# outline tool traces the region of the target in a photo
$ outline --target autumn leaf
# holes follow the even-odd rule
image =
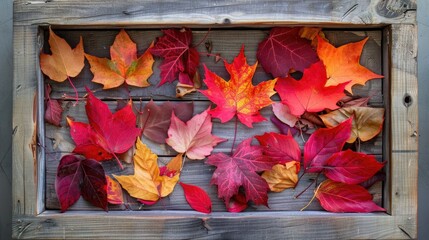
[[[289,131],[294,137],[299,131],[295,128],[290,126],[284,123],[280,120],[274,115],[273,114],[270,118],[271,122],[275,125],[281,134],[289,134]]]
[[[352,151],[348,149],[348,150],[336,153],[335,153],[328,159],[324,165],[324,173],[326,177],[335,181],[344,183],[349,184],[359,184],[369,179],[373,176],[380,170],[383,168],[384,164],[378,162],[374,156],[369,155],[362,153]]]
[[[298,117],[292,114],[291,113],[289,107],[286,105],[285,104],[276,102],[272,104],[273,112],[276,117],[282,122],[286,124],[292,128],[294,127],[299,119]]]
[[[348,83],[344,83],[334,86],[326,87],[326,72],[323,63],[320,61],[313,64],[308,68],[304,70],[303,77],[298,81],[291,77],[283,78],[278,79],[275,89],[279,94],[283,104],[285,104],[290,108],[290,113],[296,116],[301,116],[305,111],[310,112],[318,112],[327,108],[331,110],[339,108],[336,104],[341,98],[345,96],[344,92],[344,88]]]
[[[192,46],[192,30],[183,28],[179,30],[173,29],[161,30],[165,34],[158,39],[154,47],[150,50],[153,55],[165,58],[160,66],[161,74],[161,80],[158,86],[160,86],[168,82],[173,82],[176,78],[181,83],[194,86],[193,80],[196,73],[200,57],[198,51]]]
[[[77,46],[73,50],[69,45],[63,38],[61,38],[54,33],[50,27],[49,29],[49,42],[50,48],[52,55],[50,55],[43,53],[40,54],[40,65],[42,72],[48,76],[51,79],[58,82],[62,82],[71,77],[75,77],[80,73],[84,66],[84,54],[82,38],[80,36],[80,40]]]
[[[107,175],[106,174],[107,188],[107,199],[108,203],[117,205],[124,204],[122,189],[119,183]]]
[[[183,102],[177,103],[165,102],[160,105],[155,104],[152,100],[141,110],[137,114],[137,123],[138,127],[142,129],[142,134],[149,139],[158,143],[165,143],[165,140],[168,136],[167,132],[171,122],[171,116],[173,111],[181,121],[187,121],[192,118],[194,105],[192,102],[187,103]]]
[[[211,134],[212,128],[211,116],[208,113],[208,109],[203,112],[194,116],[194,117],[185,123],[175,116],[174,112],[172,113],[171,120],[171,124],[168,130],[168,138],[166,139],[166,143],[179,153],[185,153],[189,159],[200,160],[211,154],[214,146],[221,142],[226,141],[226,139],[220,138]]]
[[[86,159],[76,155],[65,155],[61,159],[57,169],[57,173],[55,183],[55,187],[57,195],[61,208],[61,212],[65,211],[77,201],[81,196],[95,206],[103,209],[107,211],[107,188],[105,175],[103,167],[97,162],[90,159]]]
[[[275,77],[286,77],[291,69],[302,71],[318,60],[316,53],[312,48],[310,41],[301,37],[300,34],[300,28],[277,27],[279,28],[272,28],[269,36],[258,45],[257,58],[266,72],[271,74]]]
[[[107,104],[95,97],[91,91],[87,88],[88,94],[88,99],[85,107],[87,116],[89,121],[89,124],[74,121],[67,117],[68,124],[70,125],[70,134],[77,146],[73,151],[86,156],[87,158],[91,158],[99,161],[110,159],[120,153],[123,153],[133,146],[136,139],[140,133],[140,129],[136,128],[136,117],[131,108],[131,102],[125,107],[113,114],[110,111]]]
[[[353,118],[349,118],[337,126],[329,129],[323,128],[316,130],[310,137],[306,143],[304,147],[304,172],[321,172],[328,159],[335,153],[341,151],[345,143],[349,138],[351,133],[352,125]]]
[[[63,109],[59,101],[54,99],[50,99],[50,94],[52,90],[50,85],[49,84],[45,84],[45,111],[44,118],[47,122],[52,124],[56,126],[60,126],[60,121],[61,123]]]
[[[259,141],[260,145],[264,147],[263,151],[265,156],[267,156],[277,163],[282,164],[293,161],[299,162],[301,158],[301,152],[298,144],[295,140],[291,134],[285,135],[272,132],[257,136],[254,137]]]
[[[372,195],[364,188],[358,185],[354,185],[337,182],[328,179],[321,183],[316,192],[315,195],[320,202],[322,207],[326,210],[332,212],[338,212],[365,213],[370,212],[381,211],[385,211],[385,209],[376,205],[373,201]]]
[[[208,194],[202,189],[200,187],[180,182],[181,187],[182,186],[186,200],[193,209],[199,212],[206,213],[211,213],[212,209],[212,203],[210,198]]]
[[[224,62],[226,69],[230,75],[231,79],[226,81],[211,71],[205,66],[205,77],[204,81],[209,89],[200,91],[203,94],[218,106],[210,111],[211,116],[220,119],[222,123],[229,122],[236,114],[240,121],[248,127],[252,127],[252,123],[257,122],[265,121],[266,119],[260,115],[259,110],[272,104],[271,96],[275,94],[274,87],[276,80],[271,80],[260,83],[256,86],[253,86],[252,79],[256,69],[257,63],[252,66],[248,66],[244,51],[244,45],[239,54],[231,64]]]
[[[364,85],[369,80],[377,78],[382,78],[384,77],[369,70],[360,64],[360,59],[363,48],[368,39],[368,37],[358,42],[346,44],[337,48],[322,38],[318,37],[317,53],[319,57],[325,65],[328,79],[326,86],[333,86],[345,83],[347,83],[345,89],[352,94],[352,86],[356,84]]]
[[[171,166],[175,166],[175,169],[170,166],[169,171],[175,171],[174,175],[161,175],[157,160],[157,155],[152,152],[149,148],[138,139],[136,145],[136,153],[134,157],[134,175],[121,175],[123,176],[113,175],[115,178],[121,185],[131,196],[144,201],[158,201],[159,199],[168,195],[173,191],[175,186],[179,179],[181,166],[182,165],[176,162],[182,162],[182,154],[179,155],[171,160],[173,162]]]
[[[346,141],[349,143],[354,143],[358,137],[362,141],[367,141],[377,136],[381,132],[384,120],[384,108],[360,107],[345,107],[320,116],[326,126],[330,128],[336,126],[340,123],[352,116],[354,116],[353,119],[352,132],[350,138]]]
[[[245,210],[248,206],[247,202],[246,197],[242,192],[238,192],[237,194],[231,197],[230,201],[226,204],[226,208],[228,212],[230,212],[237,213]]]
[[[217,167],[212,176],[211,183],[218,186],[218,197],[223,199],[228,207],[231,198],[238,193],[240,187],[243,187],[247,201],[252,201],[257,205],[263,204],[267,206],[268,197],[267,192],[269,188],[265,180],[259,176],[258,172],[271,169],[276,163],[269,158],[263,155],[263,147],[250,145],[253,138],[249,138],[240,143],[231,157],[223,153],[219,153],[210,155],[206,163]]]
[[[129,85],[139,87],[146,87],[150,85],[148,78],[153,74],[152,67],[154,61],[153,57],[149,50],[152,48],[153,44],[146,50],[144,54],[137,58],[137,49],[136,44],[132,41],[127,33],[122,29],[117,35],[113,44],[110,49],[111,60],[104,58],[100,58],[86,54],[84,54],[91,66],[90,70],[94,75],[92,81],[103,85],[103,89],[109,89],[117,87],[121,85],[125,82]]]
[[[284,164],[277,164],[273,166],[271,170],[264,171],[261,177],[265,179],[268,184],[271,191],[276,192],[281,192],[286,189],[295,187],[298,181],[298,175],[300,167],[300,163],[296,161],[291,161]]]

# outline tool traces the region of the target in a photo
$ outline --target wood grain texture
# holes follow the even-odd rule
[[[404,239],[409,237],[396,225],[403,220],[382,213],[364,214],[336,214],[310,211],[306,212],[257,212],[236,214],[232,213],[214,213],[206,215],[193,211],[170,211],[118,212],[68,212],[60,215],[54,211],[48,211],[36,217],[16,215],[13,220],[13,233],[16,238],[55,239],[59,238],[68,239],[200,239],[282,239],[287,238],[296,239]]]
[[[267,24],[271,25],[288,24],[384,24],[401,22],[406,24],[415,22],[416,4],[415,0],[378,1],[355,1],[351,0],[343,1],[314,0],[304,1],[298,0],[284,1],[274,0],[267,3],[255,0],[246,0],[230,1],[226,0],[210,1],[187,1],[163,2],[152,0],[144,1],[130,0],[126,1],[104,0],[87,1],[65,0],[48,1],[42,0],[16,0],[14,4],[14,20],[16,25],[38,25],[42,24],[65,25],[119,26],[148,25],[155,27],[174,24],[178,26],[211,25],[222,25],[226,26],[241,25],[260,25]]]
[[[37,141],[33,141],[37,136],[36,116],[37,110],[34,104],[37,94],[37,85],[38,81],[36,64],[38,56],[37,27],[18,27],[16,26],[14,30],[14,76],[13,123],[14,130],[13,137],[13,214],[37,214],[37,195],[36,191],[37,187]]]

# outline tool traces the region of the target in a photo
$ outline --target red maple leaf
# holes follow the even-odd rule
[[[376,205],[372,200],[373,198],[371,194],[364,188],[362,186],[342,183],[327,179],[320,185],[315,194],[324,209],[331,212],[353,212],[362,213],[378,211],[385,211],[385,209]]]
[[[234,196],[238,194],[239,188],[243,187],[247,201],[251,200],[258,205],[262,204],[267,206],[268,197],[267,192],[269,188],[267,183],[257,172],[270,169],[277,163],[266,156],[263,155],[263,147],[250,145],[253,138],[249,138],[240,143],[231,157],[223,153],[214,154],[208,157],[207,164],[213,165],[217,167],[212,176],[211,183],[218,186],[218,197],[224,199],[226,206],[229,206],[230,199]]]
[[[218,106],[210,111],[211,116],[220,119],[222,123],[229,121],[236,115],[240,121],[248,127],[252,127],[252,123],[257,122],[265,121],[266,119],[260,115],[259,110],[272,104],[271,96],[275,94],[274,87],[276,80],[265,81],[254,87],[251,81],[257,66],[257,62],[252,66],[248,66],[244,51],[244,45],[239,54],[231,64],[224,62],[226,69],[232,78],[228,81],[226,81],[205,67],[205,77],[204,81],[209,89],[200,92],[206,96]]]
[[[313,49],[309,40],[300,37],[300,32],[301,28],[290,28],[285,27],[281,28],[273,28],[270,32],[270,36],[259,44],[257,52],[257,58],[266,72],[271,74],[275,77],[286,77],[291,69],[302,71],[313,63],[318,60],[316,53]]]
[[[306,143],[304,147],[304,168],[305,172],[321,172],[328,159],[335,153],[339,152],[343,147],[345,143],[349,138],[351,134],[353,117],[352,117],[337,126],[329,129],[325,128],[319,129],[314,132],[310,137]]]
[[[286,135],[270,132],[260,136],[254,136],[264,148],[264,155],[268,156],[274,161],[275,161],[279,164],[283,164],[287,162],[294,161],[300,162],[301,156],[301,152],[298,144],[295,140],[291,134]]]
[[[62,157],[58,166],[55,184],[56,191],[61,207],[61,212],[65,211],[79,199],[82,194],[84,199],[96,206],[101,208],[107,211],[107,184],[103,167],[97,162],[93,160],[74,155],[66,155]]]
[[[325,162],[324,167],[324,173],[326,177],[335,181],[342,182],[348,184],[359,184],[369,179],[385,165],[377,161],[374,156],[369,155],[362,153],[352,151],[348,149],[348,150],[340,152],[334,154]]]
[[[282,103],[286,104],[289,108],[291,113],[296,116],[301,116],[305,111],[310,112],[318,112],[327,108],[333,110],[339,107],[335,104],[345,96],[344,89],[348,82],[342,83],[336,86],[325,87],[327,79],[325,67],[321,61],[313,64],[303,72],[303,77],[298,81],[291,77],[283,78],[278,78],[275,90],[279,93]]]
[[[160,86],[167,82],[171,82],[178,78],[180,83],[190,85],[194,85],[193,80],[200,59],[198,51],[193,47],[191,47],[192,41],[192,31],[189,29],[174,30],[176,29],[169,29],[163,30],[164,36],[160,37],[153,48],[150,50],[153,55],[165,58],[160,66],[161,72],[161,80],[158,86]]]
[[[111,159],[114,155],[121,167],[122,167],[116,155],[117,154],[126,152],[129,148],[133,146],[140,132],[140,129],[136,128],[136,117],[132,110],[131,103],[130,101],[125,107],[113,114],[109,109],[107,104],[95,97],[91,91],[87,88],[88,94],[88,99],[85,107],[89,123],[75,122],[68,118],[67,119],[70,126],[70,133],[72,138],[77,145],[73,152],[78,153],[99,161]]]

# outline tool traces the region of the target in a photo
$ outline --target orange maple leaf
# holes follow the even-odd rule
[[[149,50],[149,49],[153,47],[153,42],[144,54],[137,58],[137,49],[136,44],[132,41],[127,33],[122,29],[116,37],[114,42],[110,49],[111,60],[104,58],[100,58],[86,54],[85,55],[91,66],[90,70],[94,75],[93,82],[99,83],[104,85],[103,89],[109,89],[117,87],[121,85],[125,82],[129,85],[140,87],[146,87],[150,85],[148,79],[153,73],[152,68],[154,61],[153,57]]]
[[[217,107],[209,111],[212,116],[220,119],[222,123],[229,121],[236,115],[240,121],[248,127],[252,127],[252,122],[259,122],[267,120],[259,114],[259,110],[272,104],[270,97],[276,93],[273,88],[276,82],[276,79],[263,82],[254,87],[252,83],[252,78],[257,67],[257,63],[251,66],[248,65],[244,52],[244,45],[238,56],[234,59],[232,63],[224,62],[226,69],[232,78],[228,81],[226,81],[211,71],[205,66],[205,77],[204,81],[209,89],[200,92],[209,98]]]
[[[73,50],[69,45],[63,38],[61,38],[54,33],[50,27],[49,29],[49,42],[50,48],[52,55],[41,53],[40,56],[40,64],[42,72],[48,76],[51,79],[58,82],[63,82],[69,77],[75,77],[80,73],[84,66],[84,54],[82,36],[77,46]]]
[[[326,86],[333,86],[350,81],[351,81],[345,88],[348,92],[352,93],[352,86],[356,84],[364,85],[369,80],[377,78],[381,78],[384,76],[374,73],[360,64],[360,57],[364,46],[369,37],[357,42],[343,45],[337,48],[319,36],[318,37],[317,53],[320,59],[322,60],[326,67],[328,78]]]

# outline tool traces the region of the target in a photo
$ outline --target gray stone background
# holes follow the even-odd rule
[[[12,173],[11,154],[12,112],[13,51],[12,42],[13,19],[12,0],[0,0],[0,239],[3,240],[11,239],[11,193]],[[426,93],[429,89],[429,0],[417,0],[418,6],[417,18],[418,24],[418,43],[419,41],[418,56],[419,102],[419,192],[419,214],[418,218],[419,230],[419,239],[428,239],[429,235],[429,206],[427,203],[429,195],[429,128],[428,124],[429,120],[429,94]]]

